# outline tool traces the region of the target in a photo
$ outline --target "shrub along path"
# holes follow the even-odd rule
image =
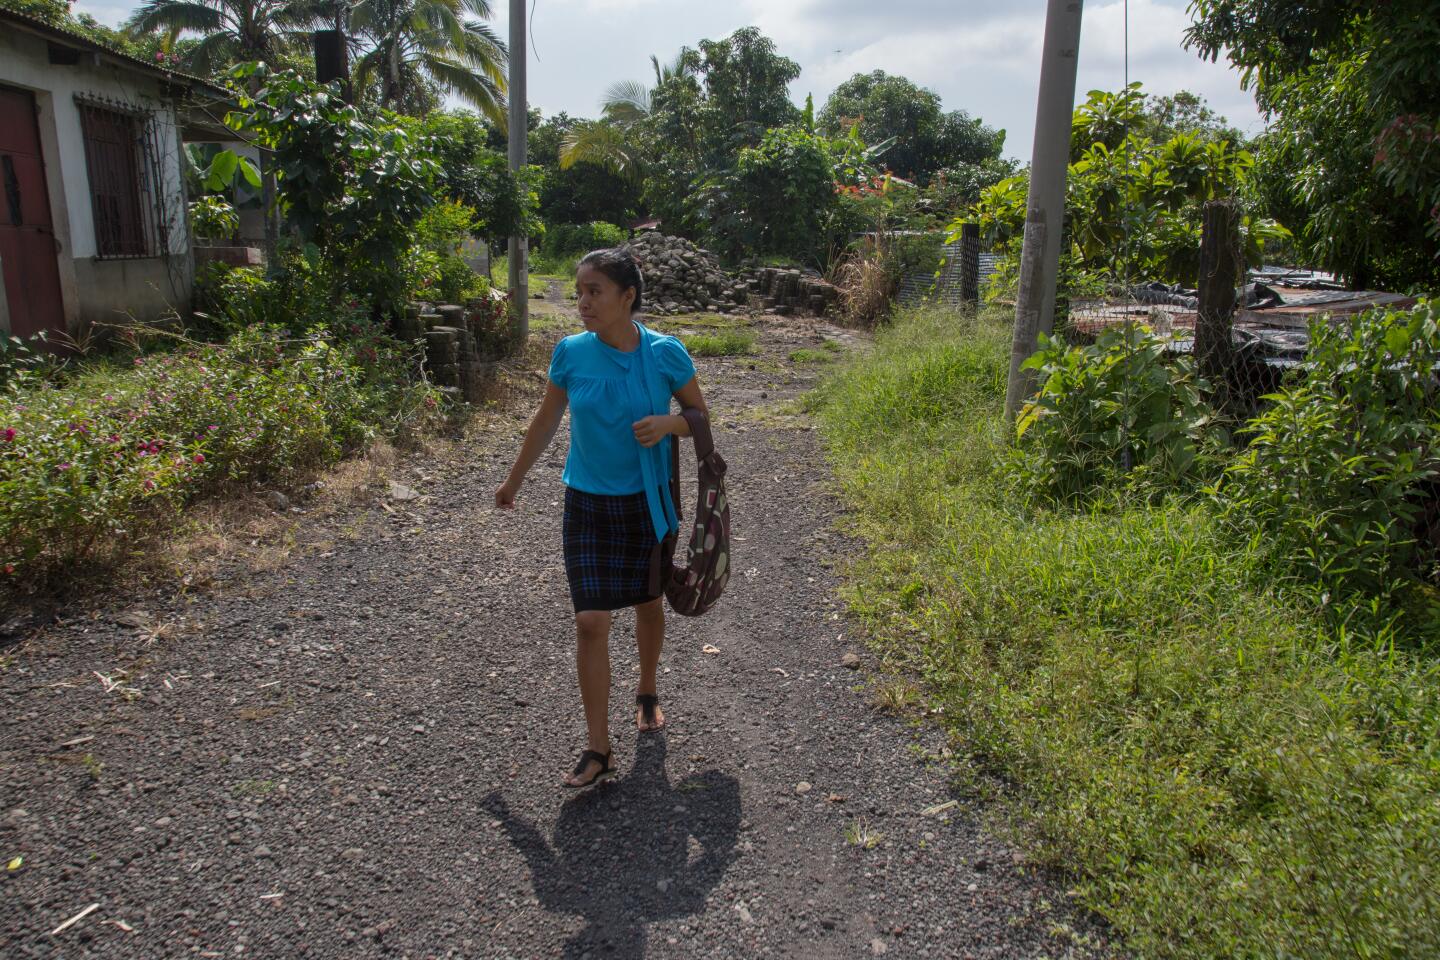
[[[534,398],[524,396],[451,455],[404,465],[406,489],[344,518],[339,532],[300,529],[301,546],[287,568],[235,580],[203,595],[161,595],[63,618],[7,649],[0,694],[7,708],[0,760],[0,856],[19,868],[1,872],[0,953],[7,957],[864,957],[1095,956],[1104,934],[1067,908],[1063,888],[1025,868],[948,786],[938,732],[877,711],[864,687],[870,664],[844,620],[834,565],[847,551],[816,435],[790,406],[824,361],[820,330],[796,320],[766,326],[755,357],[701,360],[700,369],[731,471],[737,575],[719,609],[695,621],[671,616],[660,690],[670,723],[666,732],[637,738],[629,705],[636,668],[629,615],[619,617],[612,652],[619,778],[580,796],[557,788],[583,741],[569,606],[558,554],[563,437],[537,467],[514,515],[495,512],[491,495],[512,457]]]

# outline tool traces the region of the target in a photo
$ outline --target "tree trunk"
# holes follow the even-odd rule
[[[1236,202],[1227,199],[1207,202],[1204,208],[1198,297],[1199,303],[1196,327],[1195,351],[1201,376],[1208,380],[1217,408],[1229,407],[1233,398],[1230,386],[1233,377],[1235,360],[1232,343],[1232,325],[1236,302],[1235,290],[1244,268],[1239,229],[1240,215]]]

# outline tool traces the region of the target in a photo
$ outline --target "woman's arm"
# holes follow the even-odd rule
[[[690,436],[689,423],[681,415],[656,415],[637,421],[633,426],[636,438],[642,447],[654,447],[665,435]],[[690,381],[673,394],[683,408],[699,408],[708,418],[708,411],[696,377],[692,377]]]
[[[567,393],[552,382],[548,382],[543,400],[528,428],[519,453],[506,481],[496,490],[495,499],[497,507],[512,509],[519,490],[527,474],[553,439],[568,403]]]

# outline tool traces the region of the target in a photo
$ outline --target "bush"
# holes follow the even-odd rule
[[[190,203],[189,208],[193,232],[198,237],[210,239],[223,239],[234,235],[239,230],[239,219],[234,207],[222,198],[214,196],[204,196]]]
[[[1024,368],[1038,372],[1039,392],[1021,411],[1015,424],[1022,455],[1011,461],[1026,486],[1051,502],[1073,504],[1088,500],[1103,488],[1144,478],[1170,488],[1183,488],[1193,477],[1211,412],[1203,400],[1190,357],[1165,358],[1167,342],[1140,324],[1106,329],[1092,346],[1070,346],[1042,335],[1039,351],[1024,362]]]
[[[1416,537],[1428,495],[1433,506],[1436,455],[1440,453],[1440,409],[1437,405],[1436,371],[1440,369],[1440,308],[1424,301],[1406,314],[1371,311],[1340,325],[1321,320],[1312,325],[1305,377],[1299,382],[1268,398],[1271,406],[1248,426],[1249,447],[1227,471],[1219,494],[1227,522],[1242,535],[1255,537],[1288,569],[1329,587],[1370,596],[1389,596],[1397,586],[1432,577],[1435,557],[1421,551]]]
[[[126,368],[113,361],[89,367],[61,383],[22,373],[12,377],[0,397],[0,564],[7,573],[41,575],[53,565],[79,561],[143,535],[156,512],[175,506],[228,480],[285,477],[359,448],[376,435],[394,431],[435,402],[425,387],[411,384],[409,350],[356,319],[347,324],[343,341],[320,329],[298,339],[271,325],[249,328],[222,345],[187,343],[177,353],[139,355]]]
[[[583,254],[596,249],[622,246],[629,237],[623,227],[601,221],[581,224],[558,224],[548,227],[541,249],[549,258],[562,258],[568,255]]]

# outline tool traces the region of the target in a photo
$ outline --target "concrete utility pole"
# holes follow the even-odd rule
[[[527,113],[526,70],[525,0],[509,0],[509,73],[508,160],[510,170],[517,175],[527,162],[528,117]],[[528,242],[525,236],[511,236],[508,246],[508,286],[519,340],[523,345],[528,339]]]
[[[1083,0],[1048,0],[1026,219],[1005,414],[1013,419],[1021,406],[1035,391],[1032,371],[1021,371],[1021,364],[1035,352],[1038,334],[1053,331],[1060,246],[1063,232],[1067,173],[1082,17]]]

